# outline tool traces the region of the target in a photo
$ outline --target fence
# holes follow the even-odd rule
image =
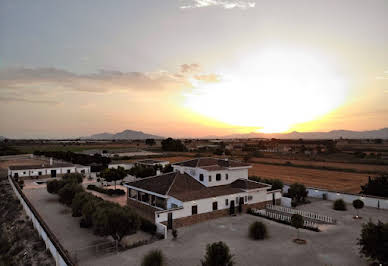
[[[115,252],[118,252],[118,242],[117,240],[115,241],[108,241],[89,246],[87,246],[83,248],[72,251],[71,254],[72,257],[74,262],[77,263],[81,260],[95,256],[97,256]]]
[[[359,199],[363,201],[365,206],[383,209],[388,209],[388,198],[376,197],[357,194],[342,193],[323,189],[309,187],[308,189],[307,187],[308,195],[309,197],[320,198],[322,199],[324,194],[326,195],[327,200],[331,200],[334,201],[338,199],[343,199],[346,203],[350,203],[351,204],[355,199]],[[289,188],[289,185],[284,185],[283,190],[283,192],[287,192]]]
[[[45,243],[46,247],[50,252],[56,262],[56,266],[71,266],[75,265],[67,252],[62,246],[55,236],[48,227],[47,225],[29,201],[21,190],[18,184],[17,185],[13,178],[8,177],[10,183],[17,197],[21,203],[27,215],[31,220],[34,227],[37,231]]]
[[[300,210],[286,207],[268,204],[266,205],[266,209],[271,210],[273,210],[290,214],[298,214],[306,218],[307,218],[319,221],[324,223],[335,224],[336,222],[336,220],[330,216],[322,215],[316,213]]]
[[[279,213],[267,211],[266,209],[256,210],[258,209],[254,209],[252,210],[253,214],[264,217],[274,220],[289,224],[291,224],[291,217],[292,216]],[[308,220],[304,220],[304,227],[308,229],[318,230],[318,224],[312,221]]]

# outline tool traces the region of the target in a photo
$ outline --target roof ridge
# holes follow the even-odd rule
[[[165,194],[166,195],[168,195],[173,185],[174,184],[178,174],[180,173],[178,172],[174,172],[176,173],[174,178]]]

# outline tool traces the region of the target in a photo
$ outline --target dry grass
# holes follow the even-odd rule
[[[368,174],[334,171],[311,169],[305,168],[259,164],[253,164],[251,169],[249,169],[249,175],[254,175],[267,178],[276,178],[280,179],[287,184],[297,182],[305,184],[307,186],[321,188],[343,192],[357,193],[360,192],[360,186],[368,181]]]
[[[43,163],[47,163],[46,161],[34,159],[12,159],[14,160],[0,161],[0,168],[5,169],[12,165],[40,165]]]
[[[261,163],[259,162],[268,163],[285,164],[286,162],[290,162],[294,165],[306,166],[321,167],[330,167],[340,169],[347,169],[356,171],[360,172],[365,171],[375,171],[388,173],[388,165],[382,165],[362,164],[348,163],[326,162],[318,161],[296,160],[279,159],[273,158],[253,158],[251,161]]]

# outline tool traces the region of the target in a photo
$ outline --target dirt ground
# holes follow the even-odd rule
[[[360,192],[360,186],[366,183],[368,179],[368,174],[333,171],[312,169],[304,168],[283,166],[260,164],[252,164],[252,168],[249,171],[249,175],[254,175],[267,178],[277,178],[283,181],[284,183],[289,184],[296,182],[302,183],[310,187],[322,188],[341,192],[358,193]]]
[[[0,183],[0,265],[29,265],[34,266],[55,265],[55,262],[50,252],[46,251],[46,247],[44,242],[33,227],[32,223],[24,212],[22,207],[15,195],[7,179],[1,176]]]
[[[11,160],[0,161],[0,168],[7,169],[9,166],[14,165],[42,165],[40,164],[47,162],[43,160],[33,159],[13,159]]]
[[[357,171],[361,172],[365,171],[366,172],[373,172],[375,171],[388,173],[388,165],[381,165],[359,164],[346,163],[326,162],[318,161],[296,160],[291,160],[271,158],[253,158],[251,161],[261,163],[259,162],[267,163],[284,164],[287,162],[289,162],[295,165],[307,166],[322,167],[329,167],[341,169],[345,169]]]

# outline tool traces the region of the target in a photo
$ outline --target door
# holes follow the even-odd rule
[[[236,201],[232,200],[230,202],[230,215],[234,215],[235,213],[235,202]]]
[[[240,197],[239,200],[239,206],[238,210],[239,208],[239,213],[242,213],[243,209],[244,201],[244,197]]]
[[[272,193],[272,205],[276,205],[275,197],[275,193]]]
[[[167,229],[172,229],[173,227],[173,222],[172,213],[168,213],[168,220]]]
[[[51,170],[51,177],[54,177],[52,178],[56,177],[56,170]]]

